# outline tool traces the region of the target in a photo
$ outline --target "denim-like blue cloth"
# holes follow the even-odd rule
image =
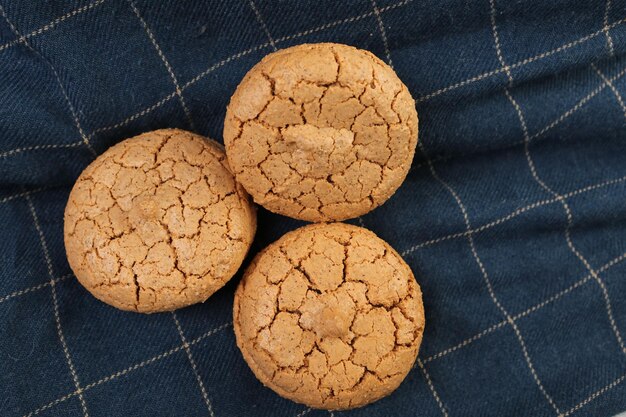
[[[626,58],[626,0],[349,0],[248,1],[0,0],[0,416],[293,416],[610,416],[626,409]],[[406,182],[385,205],[353,222],[371,229],[397,249],[413,269],[424,294],[427,324],[418,363],[396,393],[372,405],[346,413],[319,411],[282,399],[256,380],[236,347],[231,322],[232,299],[240,274],[205,303],[172,313],[142,315],[118,311],[94,299],[72,276],[65,257],[62,235],[63,211],[70,188],[82,169],[113,143],[145,131],[165,127],[188,129],[220,140],[226,105],[236,86],[248,69],[270,51],[303,42],[338,41],[370,50],[393,65],[416,99],[420,120],[420,146]],[[260,210],[258,234],[252,253],[301,223]]]

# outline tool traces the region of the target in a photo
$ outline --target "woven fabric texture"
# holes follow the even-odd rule
[[[5,416],[431,416],[610,416],[626,410],[626,0],[348,0],[151,1],[147,0],[0,0],[0,371],[0,415]],[[409,177],[390,201],[354,222],[374,231],[398,250],[412,268],[423,290],[427,324],[419,359],[404,383],[389,397],[359,410],[327,413],[282,399],[256,381],[236,347],[232,327],[232,297],[241,273],[205,303],[171,313],[143,315],[122,312],[97,301],[78,284],[66,262],[62,235],[63,211],[72,183],[94,157],[122,139],[156,128],[180,127],[220,140],[226,105],[241,77],[267,53],[298,43],[336,41],[370,50],[393,66],[415,97],[420,118],[420,143]],[[253,253],[301,223],[260,210],[258,232]]]

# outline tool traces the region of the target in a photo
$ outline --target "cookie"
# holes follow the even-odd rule
[[[146,133],[124,141],[110,148],[85,169],[72,189],[65,211],[64,236],[68,261],[80,283],[97,298],[120,309],[147,313],[172,310],[203,301],[225,284],[239,268],[252,242],[256,228],[256,212],[245,190],[234,181],[221,145],[192,133],[174,129],[165,129]]]
[[[365,229],[340,223],[310,225],[288,233],[257,255],[247,270],[235,294],[233,322],[237,343],[246,361],[258,379],[281,396],[314,408],[347,409],[362,406],[382,398],[396,389],[411,369],[417,356],[425,324],[421,291],[410,269],[397,252],[373,233]]]
[[[249,71],[237,88],[228,106],[224,126],[224,139],[228,160],[237,179],[257,202],[272,212],[307,221],[337,221],[360,216],[385,202],[403,182],[412,162],[417,142],[418,120],[415,103],[408,90],[390,67],[370,52],[339,44],[323,43],[299,45],[270,54]]]

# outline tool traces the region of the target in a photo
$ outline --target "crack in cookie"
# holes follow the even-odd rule
[[[233,95],[227,110],[224,128],[224,139],[229,162],[237,179],[257,202],[273,212],[308,221],[337,221],[362,215],[385,202],[398,188],[408,173],[417,144],[418,120],[414,102],[407,88],[388,65],[369,52],[344,45],[325,43],[299,45],[270,54],[248,72]]]
[[[168,311],[203,301],[225,284],[239,268],[252,242],[256,228],[256,213],[244,189],[235,182],[227,163],[223,148],[217,143],[192,133],[174,129],[164,129],[143,134],[124,141],[110,148],[83,171],[72,190],[65,212],[64,234],[67,256],[71,267],[81,284],[97,298],[120,309],[142,312]]]
[[[288,233],[257,255],[248,268],[235,294],[233,319],[237,343],[249,365],[259,380],[282,396],[317,408],[344,409],[362,406],[385,396],[397,388],[412,367],[417,356],[425,325],[421,291],[409,267],[390,246],[368,230],[340,223],[307,226]]]

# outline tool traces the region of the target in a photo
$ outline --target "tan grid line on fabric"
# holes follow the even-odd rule
[[[484,330],[452,347],[430,356],[424,359],[423,362],[425,364],[451,353],[471,343],[507,324],[506,319]],[[513,320],[516,320],[542,308],[560,298],[591,280],[592,276],[589,274],[583,278],[564,290],[557,293],[540,303],[527,309],[523,312],[513,316]],[[585,187],[563,195],[566,198],[595,189],[617,183],[626,181],[626,176],[618,179],[605,181],[591,186]],[[28,293],[49,286],[50,282],[49,282],[15,292],[0,298],[0,303],[8,299]],[[610,268],[626,259],[626,253],[625,253],[601,267],[597,272],[602,273]],[[44,189],[37,189],[22,193],[0,200],[0,203],[17,198],[43,190]],[[537,206],[552,203],[558,199],[542,200],[535,204],[527,206],[519,211],[537,207]],[[477,233],[501,221],[500,220],[472,230],[472,233]],[[57,279],[57,282],[67,279],[71,274]],[[466,234],[466,233],[449,236],[459,237]]]
[[[66,14],[55,19],[42,27],[22,36],[18,36],[18,39],[8,42],[4,44],[0,45],[0,51],[2,51],[18,44],[24,40],[28,39],[41,34],[53,28],[60,23],[72,17],[94,8],[102,4],[106,0],[98,0],[86,5],[82,6]]]
[[[541,136],[562,122],[585,105],[587,102],[600,93],[607,87],[607,83],[602,83],[600,86],[591,91],[588,95],[583,98],[573,107],[568,111],[536,133],[530,136],[531,141]],[[609,81],[613,82],[619,79],[626,74],[626,69],[623,69],[617,74],[609,79]]]
[[[52,71],[56,79],[57,83],[68,106],[76,127],[85,145],[94,156],[97,154],[83,130],[76,111],[61,80],[60,75],[52,63],[31,45],[25,37],[21,35],[14,24],[9,19],[2,5],[0,5],[0,13],[3,17],[9,26],[11,31],[19,38],[19,43],[23,43],[28,49],[41,58],[43,62],[47,64]]]
[[[626,355],[626,349],[619,330],[617,327],[612,311],[611,302],[606,286],[600,276],[592,267],[589,262],[576,247],[573,242],[571,236],[571,229],[573,225],[573,218],[570,207],[564,198],[550,187],[539,177],[533,160],[530,154],[530,141],[521,109],[509,94],[511,101],[517,109],[520,121],[524,127],[525,143],[524,149],[529,168],[534,179],[541,187],[555,198],[559,200],[565,212],[567,220],[567,224],[564,232],[567,244],[570,250],[581,262],[597,282],[602,292],[610,325],[615,335],[622,352]]]
[[[96,129],[87,137],[92,138],[97,134],[119,128],[157,109],[176,96],[176,92],[172,92],[153,105],[148,107],[116,124]],[[270,46],[268,42],[233,55],[213,65],[198,75],[181,87],[182,92],[210,73],[225,65],[251,53]],[[540,137],[577,111],[590,100],[605,89],[607,84],[602,84],[591,92],[568,111],[536,133],[532,135],[531,140]],[[300,37],[339,25],[354,22],[372,16],[374,12],[370,12],[361,15],[332,22],[306,31],[276,39],[276,43],[282,42]],[[514,65],[521,66],[546,57],[573,46],[570,43],[520,62]],[[55,147],[78,146],[78,143],[67,145],[39,145],[32,147],[0,153],[0,157],[8,156],[22,151],[43,149]],[[414,0],[407,0],[379,9],[381,13],[404,6]],[[609,79],[613,82],[620,78],[626,73],[626,69]],[[523,144],[523,140],[498,149],[502,150]],[[451,159],[443,157],[431,159],[432,162]],[[614,27],[625,22],[626,18],[610,25]],[[590,39],[589,36],[577,40],[577,44]],[[502,68],[488,73],[490,75],[502,72]]]
[[[298,38],[304,36],[321,31],[337,26],[361,20],[375,15],[373,11],[371,12],[367,12],[360,15],[347,18],[331,22],[312,29],[306,30],[293,35],[286,36],[276,39],[277,43]],[[388,11],[402,7],[414,1],[415,0],[405,0],[380,8],[378,12],[383,13]]]
[[[304,36],[336,26],[361,20],[374,15],[373,11],[361,15],[339,20],[291,35],[275,39],[275,43],[279,43]],[[94,135],[121,127],[157,109],[177,95],[174,91],[156,103],[116,124],[96,129],[89,137],[93,137]],[[194,84],[210,73],[226,64],[258,50],[271,46],[268,42],[233,55],[213,65],[190,81],[181,87],[182,91]],[[529,58],[523,60],[509,66],[509,68],[517,68],[558,53],[598,36],[599,33],[593,33],[577,40]],[[500,68],[452,85],[417,99],[418,102],[424,101],[432,97],[481,79],[503,72],[502,68]],[[407,0],[388,6],[378,9],[382,13],[404,6],[414,0]],[[609,25],[609,29],[625,23],[626,18]],[[592,92],[585,102],[592,98],[605,88],[604,84],[598,91]],[[544,130],[533,136],[540,136],[554,126],[547,126]],[[564,115],[562,119],[555,121],[555,125],[570,115]],[[614,80],[622,76],[622,74],[611,78]],[[584,102],[571,111],[576,111]]]
[[[253,0],[249,0],[250,7],[252,8],[255,14],[256,18],[269,41],[269,44],[274,51],[277,51],[278,49],[276,45],[276,41],[273,38],[267,26],[264,21],[260,12],[254,4]]]
[[[63,333],[60,318],[58,298],[56,290],[56,283],[51,259],[43,231],[40,224],[34,205],[30,196],[26,194],[24,197],[28,205],[36,229],[39,236],[40,243],[42,248],[50,279],[51,292],[53,301],[54,317],[56,325],[56,329],[65,357],[67,363],[79,398],[84,417],[88,417],[88,413],[86,403],[83,394],[83,390],[80,385],[79,378],[70,355],[68,346]]]
[[[249,0],[249,4],[255,15],[256,19],[259,23],[261,28],[264,32],[268,38],[268,39],[273,50],[277,50],[276,44],[270,33],[270,32],[266,24],[253,0]]]
[[[524,151],[531,174],[534,180],[547,192],[559,201],[563,208],[566,214],[567,224],[564,232],[567,245],[570,250],[581,262],[597,282],[602,292],[610,324],[620,347],[623,353],[626,354],[626,349],[612,312],[611,301],[606,287],[600,276],[592,267],[589,262],[576,247],[573,242],[571,236],[571,229],[573,225],[573,217],[569,206],[565,198],[550,187],[540,178],[537,172],[536,167],[530,153],[530,149],[531,137],[529,136],[527,126],[521,108],[509,92],[505,90],[507,97],[515,108],[521,125],[523,130],[525,144],[524,145]]]
[[[237,53],[211,66],[183,85],[180,90],[184,91],[217,69],[229,63],[237,60],[254,52],[271,46],[270,41],[256,46]],[[374,11],[335,21],[290,35],[274,39],[274,43],[277,44],[329,29],[333,27],[358,21],[374,15]],[[156,103],[113,125],[99,128],[94,130],[89,136],[91,138],[97,134],[124,126],[140,117],[150,113],[158,108],[162,106],[176,96],[175,91],[164,97]],[[379,9],[379,13],[383,13],[404,6],[415,0],[405,0]]]
[[[518,68],[561,52],[588,41],[598,36],[604,32],[604,28],[582,37],[576,40],[560,46],[556,48],[522,60],[508,66],[509,69]],[[493,76],[505,72],[504,68],[500,68],[494,69],[447,86],[417,98],[415,103],[422,103],[440,95],[467,85]],[[607,30],[614,28],[626,22],[626,17],[607,26]]]
[[[82,389],[85,391],[121,376],[166,357],[185,348],[181,345],[177,347],[155,356],[98,381],[87,385]],[[468,345],[486,335],[509,323],[505,320],[490,327],[454,346],[441,351],[424,359],[422,363],[425,364],[447,355]],[[514,321],[531,314],[562,297],[591,280],[591,275],[588,275],[566,289],[556,293],[542,302],[535,305],[512,317]],[[29,417],[52,407],[57,404],[77,395],[75,391],[41,407],[26,416]],[[602,273],[625,260],[626,260],[626,252],[620,256],[613,259],[597,271]],[[226,323],[215,329],[208,332],[196,339],[192,340],[189,344],[194,345],[214,333],[232,325],[232,323]],[[303,410],[307,413],[311,411]]]
[[[596,88],[576,103],[572,108],[568,110],[556,119],[547,125],[538,132],[531,136],[531,139],[535,139],[541,136],[583,107],[588,102],[594,97],[604,90],[608,85],[605,83]],[[148,109],[144,112],[133,116],[123,122],[105,129],[99,129],[94,131],[90,136],[108,129],[113,129],[118,127],[148,113],[172,98],[177,94],[172,93],[156,105]],[[76,142],[76,143],[64,145],[37,145],[32,147],[13,150],[0,155],[0,157],[19,152],[27,150],[55,148],[60,147],[72,147],[81,145],[83,142]],[[619,79],[626,73],[626,68],[607,80],[613,82]],[[523,140],[509,145],[498,149],[508,149],[524,143]],[[450,238],[464,236],[467,232],[455,234],[450,237],[439,238],[442,240],[446,240]],[[449,160],[449,158],[442,157],[440,158],[432,158],[430,162],[443,161]],[[225,65],[227,61],[223,61],[211,67],[221,66]],[[430,244],[440,242],[436,238],[434,242],[425,242],[425,246]],[[254,51],[250,49],[244,52],[246,55]],[[233,55],[231,61],[237,58]],[[415,250],[412,248],[407,251]],[[408,253],[404,252],[403,255]],[[265,44],[267,47],[269,44]]]
[[[500,42],[496,24],[496,13],[495,0],[490,0],[490,18],[492,31],[495,43],[497,57],[501,65],[502,69],[506,73],[510,86],[513,82],[513,79],[510,68],[507,65],[503,57]]]
[[[598,272],[593,269],[589,262],[574,244],[571,235],[571,229],[573,225],[573,217],[569,206],[566,199],[545,183],[539,176],[535,165],[530,153],[530,147],[531,139],[522,109],[518,102],[515,100],[507,88],[505,88],[504,93],[516,111],[519,121],[523,131],[524,141],[524,153],[533,179],[547,192],[559,201],[565,211],[567,222],[564,232],[567,245],[570,250],[583,264],[590,274],[598,284],[601,290],[610,324],[620,347],[623,353],[626,354],[626,350],[619,330],[617,326],[612,312],[611,301],[606,287]],[[551,399],[540,384],[544,393],[557,413],[561,416],[561,412]],[[492,19],[494,33],[497,33],[495,23],[495,19]],[[605,85],[611,86],[610,82],[602,77]],[[495,8],[491,10],[495,14]],[[510,80],[512,85],[513,80],[512,77]],[[591,64],[594,69],[595,65]]]
[[[575,105],[536,133],[530,136],[531,140],[537,139],[561,123],[584,106],[593,98],[602,92],[609,85],[603,82],[597,87],[591,91],[584,97],[578,101]],[[524,139],[498,147],[494,147],[487,149],[492,152],[497,151],[508,150],[524,144]],[[454,157],[448,157],[441,155],[431,159],[431,162],[441,161],[447,162],[456,158]],[[623,77],[626,72],[626,67],[614,76],[608,79],[608,81],[613,82]],[[413,165],[411,169],[417,169],[428,164],[425,163]]]
[[[142,27],[146,33],[151,43],[155,49],[160,59],[164,65],[174,86],[176,95],[187,119],[190,129],[195,131],[195,126],[189,109],[184,98],[177,78],[170,63],[167,59],[155,38],[154,34],[141,14],[133,0],[128,0],[128,3],[134,13],[140,22]]]
[[[311,412],[313,410],[310,408],[308,408],[304,410],[296,415],[295,417],[302,417]]]
[[[17,154],[23,152],[35,150],[41,150],[63,148],[72,148],[85,144],[82,140],[77,142],[66,144],[57,144],[41,145],[37,145],[19,148],[4,152],[0,153],[0,159]]]
[[[613,41],[609,32],[610,31],[609,26],[609,15],[611,7],[611,0],[606,0],[604,18],[603,22],[604,24],[603,30],[607,39],[607,44],[609,51],[609,55],[612,56],[615,54]]]
[[[565,289],[554,294],[543,301],[517,314],[512,317],[514,322],[533,313],[554,302],[590,281],[594,277],[590,274],[587,275]],[[438,359],[462,348],[504,326],[508,323],[507,319],[497,323],[449,348],[443,350],[424,359],[423,362],[425,364]],[[603,273],[626,259],[626,252],[608,262],[599,269],[597,273]]]
[[[506,320],[504,320],[480,332],[475,335],[464,340],[458,344],[452,347],[446,349],[428,357],[423,360],[424,364],[428,363],[434,360],[438,359],[464,347],[481,338],[486,335],[491,333],[500,328],[505,326],[509,322]]]
[[[504,89],[505,95],[513,106],[516,112],[523,131],[524,139],[524,153],[533,179],[547,192],[559,201],[565,212],[567,220],[567,224],[564,232],[567,245],[572,253],[580,260],[588,271],[597,282],[601,289],[603,296],[608,317],[611,327],[624,354],[626,354],[626,348],[623,343],[621,335],[615,321],[612,311],[611,303],[607,288],[597,272],[593,269],[588,261],[575,246],[571,237],[571,229],[573,225],[573,218],[570,207],[565,199],[545,183],[539,176],[535,165],[530,153],[530,146],[531,140],[523,112],[519,104],[513,97],[507,88]],[[602,77],[605,84],[611,86],[610,82]],[[561,413],[551,400],[551,402],[559,415]],[[495,20],[494,21],[494,33],[496,33]],[[511,78],[511,84],[514,79]]]
[[[142,116],[151,112],[160,107],[170,100],[176,96],[176,92],[173,92],[168,95],[155,104],[129,117],[123,121],[111,126],[95,129],[88,137],[92,138],[97,134],[106,131],[121,127]]]
[[[140,362],[85,386],[81,391],[84,392],[98,386],[116,379],[120,377],[170,356],[184,349],[184,345],[180,345],[146,360]],[[31,417],[69,399],[79,395],[78,391],[74,391],[32,411],[23,417]],[[232,325],[232,321],[221,325],[205,333],[189,342],[190,346],[196,345],[205,339]]]
[[[207,393],[203,382],[198,370],[197,365],[193,357],[190,347],[189,343],[188,343],[179,320],[175,312],[173,310],[171,314],[183,345],[185,351],[193,372],[196,379],[201,392],[202,397],[206,405],[208,410],[211,417],[215,417],[212,405]]]
[[[607,83],[603,82],[575,104],[575,105],[556,119],[534,134],[528,137],[531,141],[543,136],[546,132],[552,129],[561,123],[583,107],[585,105],[593,98],[609,86]],[[608,80],[609,82],[613,82],[619,79],[626,74],[626,67]],[[524,139],[519,141],[497,149],[501,150],[508,149],[525,144]]]
[[[0,204],[2,204],[15,199],[43,191],[48,189],[48,187],[41,187],[39,188],[34,189],[26,191],[25,191],[0,199]]]
[[[626,117],[626,106],[621,95],[611,80],[608,79],[603,72],[602,73],[598,67],[592,62],[591,66],[599,76],[606,85],[608,85],[615,97],[623,112],[625,119]]]
[[[569,287],[557,293],[540,303],[514,316],[514,320],[524,317],[540,309],[566,295],[575,289],[589,282],[594,277],[590,274],[587,274],[586,276]],[[598,269],[597,273],[603,273],[626,259],[626,253],[625,253],[613,259]]]
[[[418,363],[424,377],[431,393],[439,407],[444,417],[449,417],[446,408],[441,400],[426,368],[419,358],[417,358],[416,363]],[[375,0],[371,0],[372,5],[377,19],[379,29],[383,42],[389,65],[393,68],[387,37],[381,15],[377,7]],[[359,223],[364,228],[364,223],[361,217],[358,217]]]
[[[589,403],[595,399],[618,385],[626,379],[626,373],[609,384],[597,391],[577,405],[571,409],[564,413],[558,417],[566,417],[570,415],[579,410]]]
[[[520,331],[508,312],[500,302],[494,292],[490,279],[482,261],[477,253],[473,237],[470,233],[467,238],[473,256],[480,270],[487,288],[490,297],[494,303],[504,316],[513,329],[522,350],[523,355],[534,380],[541,392],[558,415],[560,412],[550,395],[546,391],[536,372],[527,350],[526,344]],[[434,179],[446,188],[456,202],[462,213],[467,231],[472,229],[466,207],[454,189],[438,175],[433,165],[429,160],[422,141],[417,143],[429,165],[430,171]]]
[[[164,97],[156,103],[140,111],[113,125],[102,127],[94,130],[90,135],[91,138],[100,133],[116,129],[124,126],[144,115],[148,114],[162,106],[176,96],[176,92],[172,92]],[[213,65],[191,80],[181,87],[181,91],[183,91],[210,73],[229,63],[266,47],[270,45],[269,42],[261,45],[242,51],[223,60]]]
[[[519,208],[505,216],[476,228],[469,231],[459,232],[426,241],[413,246],[407,249],[401,253],[402,257],[408,255],[419,249],[453,239],[466,236],[469,234],[476,234],[485,230],[489,229],[506,222],[526,212],[540,207],[558,202],[558,198],[549,198],[551,199],[540,200],[526,206]],[[626,176],[616,179],[604,181],[600,183],[584,187],[562,195],[563,198],[570,198],[577,195],[626,181]]]
[[[148,107],[116,124],[96,129],[87,138],[92,138],[97,134],[124,126],[132,121],[157,109],[176,96],[176,92],[172,92],[153,105]],[[602,30],[583,37],[564,45],[518,62],[507,68],[517,68],[560,52],[596,37]],[[226,64],[258,50],[268,47],[270,43],[265,43],[233,55],[213,65],[180,88],[183,91],[210,73]],[[370,12],[364,14],[336,21],[291,35],[276,39],[276,43],[293,39],[324,30],[336,26],[361,20],[375,14]],[[425,101],[433,97],[468,84],[494,75],[503,72],[502,67],[451,85],[422,97],[418,98],[417,102]],[[379,9],[380,14],[404,6],[414,0],[406,0]],[[596,91],[591,92],[589,96],[582,100],[579,106],[575,106],[571,111],[574,112],[587,101],[604,89],[604,84]],[[566,114],[533,136],[540,136],[570,115]],[[608,30],[626,22],[626,17],[609,25]],[[623,74],[611,78],[612,82],[621,77]],[[39,145],[31,150],[42,149]],[[16,150],[7,152],[13,155]],[[9,155],[0,154],[0,157]]]
[[[196,76],[191,80],[182,86],[183,91],[188,88],[206,76],[210,73],[223,66],[238,59],[249,54],[268,47],[272,44],[268,42],[265,43],[240,52],[229,57],[213,65],[206,70]]]
[[[78,142],[77,144],[79,144]]]
[[[593,98],[604,90],[609,85],[606,83],[601,83],[600,85],[589,92],[586,96],[582,98],[571,108],[565,112],[531,136],[531,139],[535,139],[543,135],[548,131],[552,129],[569,117],[584,106]],[[519,140],[519,141],[511,143],[501,147],[490,148],[489,151],[503,150],[507,150],[520,145],[524,145],[524,140]],[[626,74],[626,69],[623,69],[616,75],[608,79],[609,82],[613,82],[619,79]],[[453,159],[452,157],[448,157],[441,155],[438,157],[430,159],[432,162],[441,161],[447,161]],[[425,163],[420,163],[411,168],[416,169],[426,165]]]
[[[391,56],[391,51],[390,51],[388,39],[384,25],[380,11],[375,0],[370,0],[377,22],[383,43],[384,49],[386,55],[387,61],[391,68],[393,68],[393,62]]]
[[[520,331],[512,318],[496,298],[492,288],[485,269],[477,254],[473,240],[472,235],[468,233],[468,239],[474,256],[482,272],[488,287],[491,298],[506,316],[506,320],[496,325],[461,343],[460,347],[464,346],[481,337],[508,323],[512,326],[515,333],[521,345],[524,357],[535,381],[544,396],[557,414],[561,413],[559,409],[552,398],[545,389],[535,369]],[[501,69],[505,72],[509,81],[509,86],[513,84],[513,78],[509,67],[504,60],[499,39],[495,18],[496,14],[495,1],[490,0],[490,17],[497,57],[501,65]],[[452,193],[463,212],[467,227],[467,231],[471,230],[467,213],[462,204],[461,200],[451,187],[441,180],[440,182]],[[507,87],[505,87],[504,92],[507,97],[512,100]],[[522,119],[522,123],[525,134],[527,137],[527,127]],[[436,179],[434,168],[431,162],[430,167],[431,171]],[[450,351],[457,350],[452,348]]]
[[[433,384],[430,376],[420,358],[417,358],[416,363],[420,369],[426,381],[430,391],[434,398],[441,412],[444,417],[448,417],[448,412]]]
[[[159,108],[176,96],[176,92],[172,92],[154,104],[138,112],[115,124],[95,129],[87,138],[92,138],[97,134],[119,128]],[[265,43],[235,54],[213,65],[198,75],[181,87],[182,91],[194,84],[210,73],[227,64],[259,50],[269,47],[270,43]],[[295,34],[282,37],[274,41],[278,43],[294,39],[337,26],[361,20],[374,15],[374,11],[332,22],[307,30]],[[554,49],[523,60],[509,67],[520,67],[555,54],[596,37],[599,33],[594,33]],[[418,102],[427,100],[431,97],[496,74],[501,73],[503,69],[497,69],[449,86],[421,98]],[[394,4],[380,8],[378,12],[382,13],[402,7],[414,0],[405,0]],[[533,136],[540,136],[570,115],[565,113],[561,118]],[[571,111],[574,112],[587,101],[604,89],[604,84],[597,91],[593,92],[578,106]],[[626,18],[609,25],[609,29],[626,22]],[[624,74],[612,78],[613,82]],[[433,162],[441,159],[433,158]],[[13,154],[14,150],[8,153]]]
[[[70,273],[61,277],[53,279],[44,283],[37,285],[21,290],[15,291],[7,295],[0,298],[0,304],[10,299],[44,288],[51,285],[55,284],[55,285],[63,281],[72,276],[72,274]]]

